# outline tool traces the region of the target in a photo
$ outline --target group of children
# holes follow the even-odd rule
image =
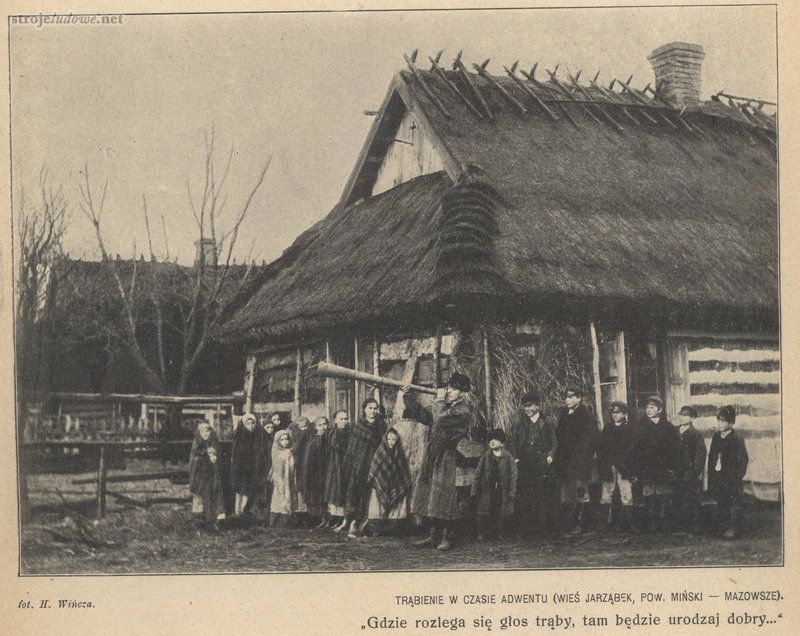
[[[508,450],[515,459],[518,475],[516,520],[518,535],[546,534],[559,530],[568,535],[580,534],[595,521],[605,528],[616,526],[627,532],[662,531],[671,525],[691,532],[700,530],[700,509],[706,475],[709,495],[716,501],[720,530],[725,538],[734,538],[738,531],[744,478],[749,461],[743,438],[733,430],[736,414],[733,406],[725,406],[717,410],[717,430],[713,433],[707,459],[703,435],[692,425],[698,414],[692,406],[681,407],[675,425],[665,418],[662,398],[654,395],[647,398],[644,413],[638,420],[628,420],[628,405],[622,402],[612,402],[610,420],[601,425],[583,402],[583,393],[576,388],[565,391],[565,405],[554,422],[541,412],[541,400],[535,393],[522,397],[523,414],[511,428]],[[549,512],[560,509],[560,518],[553,519]]]
[[[386,526],[385,522],[405,519],[408,515],[408,500],[412,487],[408,463],[397,430],[387,428],[376,400],[369,399],[362,406],[362,418],[351,428],[348,414],[345,410],[336,411],[332,427],[327,417],[317,417],[313,423],[306,417],[299,417],[286,428],[282,427],[280,413],[274,413],[261,427],[250,412],[244,415],[235,430],[231,455],[231,484],[235,499],[234,517],[250,517],[273,526],[298,525],[335,528],[337,532],[348,531],[349,537],[362,534],[371,520],[376,527]],[[198,525],[218,527],[225,518],[221,472],[218,464],[219,440],[209,423],[203,421],[198,425],[189,460],[190,490],[193,496],[192,511]]]
[[[737,535],[743,479],[749,462],[743,439],[733,429],[736,411],[730,406],[720,407],[708,457],[703,437],[692,425],[698,413],[690,406],[682,407],[675,425],[665,419],[662,400],[656,395],[647,399],[644,416],[630,422],[626,403],[613,402],[610,420],[601,426],[584,403],[579,389],[568,389],[556,420],[545,416],[540,397],[532,392],[523,396],[521,416],[503,429],[493,429],[465,491],[480,540],[513,530],[519,539],[562,533],[570,536],[584,531],[592,522],[592,511],[601,511],[598,520],[604,527],[619,525],[623,531],[663,530],[670,521],[696,531],[705,475],[710,495],[716,499],[725,538]],[[442,432],[452,405],[442,400],[442,415],[434,407],[434,424],[422,468],[415,484],[398,430],[387,426],[378,402],[371,398],[362,403],[359,420],[351,426],[347,411],[336,411],[332,426],[325,416],[312,422],[300,416],[285,429],[277,412],[261,427],[252,413],[245,414],[235,432],[231,454],[231,483],[235,496],[234,515],[249,516],[272,526],[295,524],[329,528],[352,537],[385,531],[414,514],[434,522],[430,538],[417,543],[449,549],[448,524],[441,524],[439,538],[434,540],[435,521],[455,518],[455,483],[449,475],[448,452],[456,452]],[[217,524],[225,517],[219,466],[219,442],[209,423],[198,425],[189,463],[192,510],[199,522]]]

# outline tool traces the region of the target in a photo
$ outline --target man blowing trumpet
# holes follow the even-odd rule
[[[464,374],[454,372],[443,392],[439,392],[431,408],[433,423],[421,469],[417,479],[411,506],[412,513],[424,518],[430,525],[429,537],[415,543],[417,547],[435,546],[438,550],[447,551],[451,546],[453,523],[459,516],[459,504],[456,484],[457,468],[457,447],[460,441],[465,438],[473,427],[475,419],[473,410],[463,397],[472,389],[470,379]],[[404,392],[411,388],[406,386]]]

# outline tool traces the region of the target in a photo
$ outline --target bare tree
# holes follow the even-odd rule
[[[62,186],[52,186],[49,171],[45,164],[40,172],[35,202],[29,205],[24,191],[20,197],[18,233],[19,255],[17,263],[16,292],[15,338],[18,382],[17,389],[20,439],[25,440],[28,403],[33,394],[42,388],[42,340],[46,326],[46,315],[49,308],[48,295],[53,286],[57,263],[63,257],[62,240],[68,220],[68,207]]]
[[[148,356],[140,336],[141,316],[140,290],[141,278],[135,257],[132,271],[124,276],[107,252],[102,230],[102,221],[107,189],[106,181],[99,198],[93,194],[88,163],[84,170],[84,178],[79,187],[81,198],[80,208],[95,228],[95,235],[103,260],[107,263],[115,284],[124,316],[122,337],[130,354],[130,359],[151,390],[181,394],[187,392],[192,376],[211,342],[211,334],[225,318],[228,304],[250,279],[253,265],[249,253],[243,266],[234,266],[233,256],[239,237],[240,229],[258,192],[263,185],[270,163],[270,158],[266,159],[240,207],[229,214],[227,182],[234,153],[232,146],[221,168],[217,165],[215,132],[205,135],[202,186],[196,193],[187,177],[186,184],[189,207],[195,222],[196,234],[201,249],[205,249],[205,241],[210,238],[211,259],[199,258],[192,268],[175,267],[167,278],[164,270],[156,267],[147,268],[150,277],[146,286],[154,324],[157,356]],[[169,373],[166,350],[171,335],[177,335],[180,353],[177,374]],[[143,212],[151,261],[158,261],[153,244],[147,198],[143,196]],[[179,316],[177,327],[167,316],[176,309]],[[219,220],[226,215],[230,219],[227,226]],[[182,283],[176,286],[173,280],[177,273]],[[164,230],[166,259],[169,251]]]
[[[29,406],[32,399],[46,400],[47,381],[45,352],[48,327],[48,312],[52,309],[49,296],[54,287],[57,265],[63,255],[62,240],[68,221],[68,207],[62,187],[51,186],[48,168],[44,164],[39,175],[38,188],[34,202],[29,205],[24,190],[21,194],[18,210],[18,253],[16,279],[15,340],[17,407],[17,439],[21,443],[29,440],[27,427]],[[21,516],[23,520],[28,520],[30,510],[27,485],[28,463],[26,454],[21,451],[19,465]]]

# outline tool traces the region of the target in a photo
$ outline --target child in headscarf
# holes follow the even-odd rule
[[[273,486],[270,507],[270,526],[283,526],[288,524],[292,515],[297,510],[297,492],[294,456],[292,450],[292,439],[291,432],[287,430],[280,430],[275,435],[271,453],[272,465],[270,473],[270,480]]]
[[[262,421],[262,426],[264,433],[264,438],[260,448],[263,455],[263,462],[265,469],[263,478],[264,482],[259,499],[256,506],[256,515],[258,520],[263,523],[269,521],[269,512],[272,489],[272,484],[270,480],[270,474],[272,462],[271,455],[275,434],[277,428],[272,418]]]
[[[327,417],[321,416],[314,420],[314,435],[307,441],[302,467],[302,472],[298,474],[298,489],[303,495],[309,514],[313,517],[313,521],[319,520],[318,529],[328,524],[328,519],[325,501],[325,485],[328,457],[327,443],[328,439],[326,434],[329,426],[329,421]]]
[[[235,495],[235,515],[238,517],[243,515],[261,495],[266,485],[267,464],[266,441],[266,434],[262,427],[256,425],[256,417],[251,413],[247,413],[242,417],[242,421],[235,431],[232,452],[232,485]]]
[[[300,416],[290,424],[288,429],[292,435],[292,451],[294,458],[296,475],[299,481],[303,472],[306,446],[314,434],[314,431],[310,424],[310,420],[304,416]],[[298,520],[301,525],[307,525],[309,520],[308,515],[308,509],[302,488],[298,487],[297,494],[297,504],[296,515]]]
[[[380,534],[383,529],[384,522],[388,520],[397,521],[405,519],[408,515],[408,497],[412,489],[412,483],[408,463],[397,430],[391,427],[385,434],[380,445],[373,455],[368,474],[368,482],[371,487],[368,515],[370,523],[376,525],[376,534]]]
[[[328,505],[328,513],[332,519],[341,517],[341,523],[334,530],[338,533],[344,530],[347,526],[345,507],[346,497],[346,485],[343,468],[344,457],[347,450],[350,430],[349,425],[349,416],[346,410],[338,410],[334,416],[334,427],[328,431],[328,459],[325,488],[325,499]]]
[[[218,523],[225,518],[224,504],[223,500],[219,470],[217,463],[219,446],[217,436],[208,422],[201,422],[197,428],[191,450],[189,461],[189,483],[192,496],[192,511],[195,524],[199,527],[203,525]]]

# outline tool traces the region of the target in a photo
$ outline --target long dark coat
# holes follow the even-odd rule
[[[242,423],[237,426],[234,436],[231,456],[232,466],[232,486],[234,492],[252,498],[262,496],[267,483],[269,455],[268,435],[261,426],[256,425],[253,431],[248,431],[245,425]]]
[[[517,467],[520,474],[520,480],[525,475],[535,479],[546,477],[549,471],[548,457],[555,458],[558,446],[555,423],[543,413],[539,414],[538,420],[535,425],[528,416],[522,413],[507,430],[507,437],[506,450],[512,454],[518,461]]]
[[[686,482],[701,482],[703,478],[703,473],[705,468],[706,456],[706,448],[702,434],[691,425],[684,431],[679,433],[679,453],[675,477],[677,481]]]
[[[749,459],[743,438],[733,430],[728,434],[724,439],[718,431],[713,434],[708,457],[708,485],[709,491],[715,498],[738,497],[742,492],[742,482],[746,473]],[[715,470],[719,462],[720,470]]]
[[[412,500],[411,510],[413,514],[444,520],[456,520],[459,516],[458,495],[456,487],[457,464],[458,458],[457,447],[459,442],[466,437],[474,422],[474,412],[467,402],[462,399],[452,403],[442,399],[434,402],[432,408],[433,425]]]
[[[304,454],[304,460],[302,464],[302,469],[298,476],[298,488],[303,494],[307,505],[316,506],[321,506],[325,504],[325,491],[328,457],[328,440],[327,432],[323,435],[315,435],[307,442]]]
[[[347,451],[350,431],[349,427],[344,429],[332,428],[326,433],[328,440],[328,458],[325,487],[325,502],[344,509],[346,502],[346,485],[344,467],[344,458]]]
[[[560,409],[558,423],[556,431],[558,446],[552,469],[555,476],[560,479],[587,482],[591,479],[594,466],[594,459],[599,433],[595,417],[581,401],[571,414],[566,406]]]
[[[645,415],[640,420],[638,426],[638,441],[635,453],[636,469],[636,475],[647,483],[665,483],[670,481],[674,476],[678,463],[680,448],[680,442],[677,430],[662,414],[657,423]]]
[[[518,475],[517,465],[512,454],[504,449],[499,457],[495,457],[491,449],[484,452],[480,458],[471,489],[472,496],[476,498],[476,515],[480,516],[489,515],[491,510],[492,490],[490,481],[491,463],[496,463],[499,473],[500,488],[502,493],[502,503],[500,509],[501,516],[510,516],[514,514],[514,505],[516,494]]]
[[[386,429],[385,421],[379,416],[371,425],[364,418],[360,419],[353,428],[350,433],[347,450],[343,462],[344,480],[346,484],[345,507],[346,511],[357,518],[364,518],[367,513],[369,504],[370,490],[368,483],[368,474],[372,458],[381,441]]]
[[[189,458],[189,486],[191,494],[202,498],[203,502],[205,515],[210,519],[215,519],[217,514],[225,511],[218,463],[212,463],[207,450],[214,448],[219,458],[219,442],[215,433],[212,429],[209,439],[204,441],[196,431]]]
[[[616,468],[624,479],[630,479],[633,475],[635,464],[635,452],[638,441],[638,427],[636,423],[626,420],[618,425],[612,421],[606,423],[599,437],[597,456],[597,464],[599,477],[605,481],[613,481],[613,468]]]

